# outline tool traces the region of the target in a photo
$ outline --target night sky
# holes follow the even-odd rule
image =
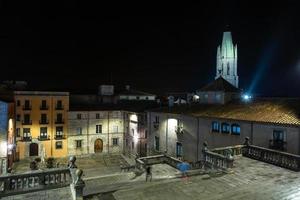
[[[62,89],[69,89],[73,91],[96,91],[99,84],[113,83],[120,86],[128,84],[135,88],[153,92],[158,91],[195,91],[214,79],[216,63],[216,50],[222,39],[222,33],[228,24],[233,36],[234,43],[238,43],[238,73],[240,80],[240,88],[260,95],[277,96],[300,96],[300,28],[300,4],[295,1],[284,1],[280,4],[275,2],[251,1],[225,1],[185,5],[183,3],[177,4],[156,4],[152,1],[145,4],[118,4],[117,0],[109,4],[89,4],[87,0],[80,3],[73,1],[56,4],[32,4],[27,1],[22,4],[15,4],[11,1],[1,1],[0,34],[0,63],[1,69],[0,80],[26,80],[33,88]]]

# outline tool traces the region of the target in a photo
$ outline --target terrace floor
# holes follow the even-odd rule
[[[187,181],[180,178],[175,178],[171,176],[161,179],[155,179],[151,182],[145,182],[144,174],[139,178],[134,178],[127,181],[123,180],[122,183],[115,182],[114,184],[110,184],[110,188],[106,188],[109,192],[104,195],[102,194],[89,196],[89,199],[118,199],[127,200],[143,199],[147,200],[170,199],[174,200],[191,199],[219,200],[224,199],[230,199],[234,200],[243,199],[271,199],[275,200],[288,199],[300,199],[300,173],[292,171],[265,163],[240,156],[237,156],[234,164],[234,168],[228,173],[221,173],[217,171],[213,171],[208,174],[189,177]],[[96,179],[88,181],[85,190],[89,190],[94,192],[103,191],[103,186],[105,182]],[[157,176],[158,173],[163,174],[160,169],[165,169],[161,164],[156,171],[153,165],[153,177]],[[178,172],[167,170],[167,171],[170,175]]]

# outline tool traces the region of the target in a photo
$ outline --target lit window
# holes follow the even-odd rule
[[[230,125],[227,123],[222,123],[222,133],[230,133]]]
[[[212,121],[212,132],[219,132],[220,130],[220,126],[219,122],[214,121],[213,123]]]
[[[235,135],[240,135],[240,126],[237,124],[232,124],[231,129],[231,133]]]

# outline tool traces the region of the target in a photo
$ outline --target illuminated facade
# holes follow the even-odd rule
[[[238,80],[237,69],[237,45],[233,45],[232,39],[231,32],[224,32],[223,35],[222,41],[222,45],[217,47],[216,67],[216,75],[215,79],[219,78],[221,76],[230,83],[237,88],[238,88],[239,78]]]
[[[68,115],[67,113],[69,109],[69,92],[43,92],[21,91],[14,92],[16,116],[16,128],[17,150],[20,159],[32,156],[40,156],[42,159],[46,157],[63,157],[67,156],[67,148]]]
[[[11,167],[13,159],[14,147],[14,130],[13,107],[13,103],[2,101],[0,101],[0,174],[4,174],[6,173],[8,168]]]
[[[68,118],[69,122],[68,139],[68,155],[75,155],[97,154],[106,153],[122,153],[135,155],[137,154],[146,155],[146,151],[147,147],[145,135],[145,128],[140,127],[138,120],[140,119],[137,113],[119,110],[115,110],[105,111],[101,110],[97,111],[88,111],[70,110]]]
[[[203,144],[206,140],[210,149],[221,147],[243,144],[245,137],[249,137],[251,144],[266,148],[274,149],[279,151],[283,151],[294,154],[300,154],[300,128],[299,107],[300,109],[299,99],[263,99],[259,100],[257,99],[253,102],[234,102],[223,105],[198,105],[182,108],[163,108],[148,112],[149,147],[151,152],[160,153],[166,153],[172,156],[185,159],[189,161],[197,161],[202,159],[202,154]]]

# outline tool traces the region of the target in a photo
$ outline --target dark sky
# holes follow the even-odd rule
[[[257,1],[225,1],[184,5],[183,3],[177,4],[156,4],[152,1],[145,4],[119,4],[116,0],[110,4],[91,4],[86,1],[77,2],[73,1],[56,4],[31,4],[27,1],[22,4],[15,4],[11,1],[1,1],[0,34],[0,64],[2,71],[0,75],[0,80],[27,80],[33,87],[78,90],[95,90],[99,84],[112,82],[117,85],[129,84],[135,88],[153,91],[192,91],[201,87],[214,79],[216,63],[216,49],[222,38],[222,34],[228,23],[232,32],[234,43],[238,43],[238,72],[240,79],[240,87],[247,91],[250,87],[252,92],[259,94],[276,96],[281,95],[300,96],[300,28],[300,4],[296,1],[282,1],[282,3]]]

